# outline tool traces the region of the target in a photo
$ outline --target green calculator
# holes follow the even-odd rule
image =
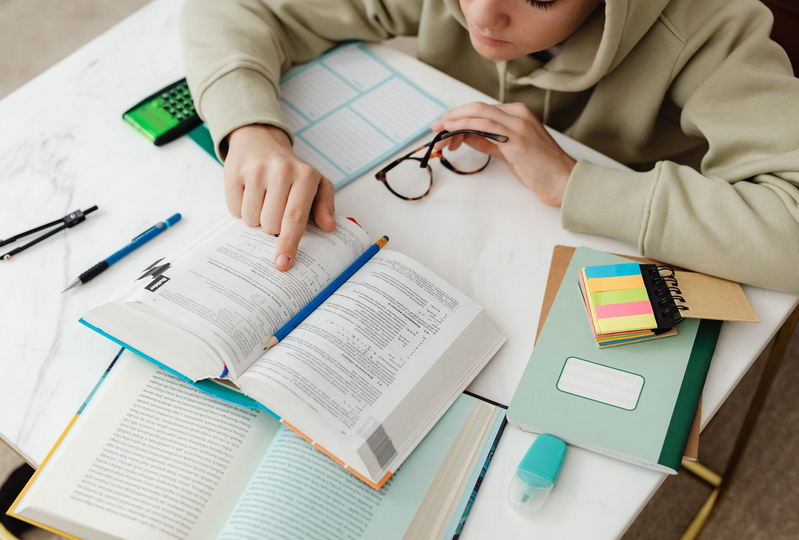
[[[195,110],[192,98],[185,78],[171,84],[148,97],[132,107],[123,114],[123,119],[136,129],[157,146],[163,145],[187,133],[203,123]]]

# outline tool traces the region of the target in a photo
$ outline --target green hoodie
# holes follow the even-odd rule
[[[226,152],[224,138],[237,127],[257,123],[277,126],[290,133],[282,117],[277,98],[279,76],[294,64],[305,63],[345,40],[382,41],[398,35],[418,36],[418,58],[503,102],[524,102],[548,125],[634,169],[626,173],[580,161],[569,178],[562,205],[563,228],[613,237],[637,247],[643,255],[687,268],[762,287],[799,292],[799,79],[794,78],[786,53],[768,38],[773,16],[758,0],[606,0],[545,64],[531,55],[503,63],[485,59],[474,50],[457,0],[188,0],[182,12],[182,40],[187,76],[200,116],[207,121],[222,159]]]

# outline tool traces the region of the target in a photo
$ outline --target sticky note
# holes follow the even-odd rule
[[[639,271],[638,275],[598,278],[588,278],[587,288],[592,293],[627,289],[641,288],[645,287],[642,276]]]
[[[637,315],[618,317],[603,319],[598,319],[599,333],[604,334],[614,332],[621,332],[631,330],[649,329],[656,328],[657,324],[653,314],[647,315]]]
[[[599,305],[595,306],[597,318],[602,319],[640,315],[652,314],[652,308],[648,299],[644,301]]]
[[[587,279],[598,278],[604,278],[626,276],[641,275],[640,265],[637,263],[624,263],[626,264],[605,265],[586,267],[585,272]]]
[[[594,292],[591,299],[592,303],[597,306],[602,305],[622,303],[628,302],[649,301],[649,297],[645,288],[637,288],[633,289],[625,289],[616,291],[598,292]]]

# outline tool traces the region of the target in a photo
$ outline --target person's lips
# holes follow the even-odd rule
[[[470,25],[471,33],[477,40],[486,45],[495,47],[504,45],[510,43],[507,41],[501,40],[493,38],[483,34],[475,27]]]

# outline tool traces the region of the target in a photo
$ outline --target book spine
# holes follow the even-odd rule
[[[76,413],[76,415],[80,415],[88,404],[89,402],[100,387],[102,383],[110,372],[123,352],[125,348],[121,348],[117,353],[98,381],[93,388]]]
[[[675,471],[679,470],[681,462],[694,419],[721,328],[722,321],[706,320],[701,320],[689,359],[660,454],[658,463]]]
[[[500,439],[508,422],[504,418],[493,442],[482,468],[479,476],[473,488],[473,490],[451,540],[458,540],[469,514],[478,492],[481,486],[486,473],[497,447]],[[502,407],[494,402],[484,399],[488,402]]]

